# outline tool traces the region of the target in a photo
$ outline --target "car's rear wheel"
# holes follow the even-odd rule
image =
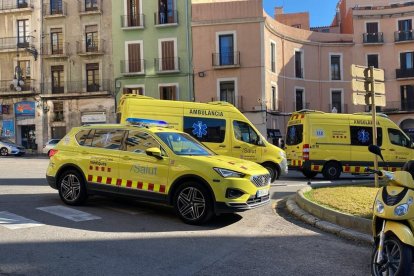
[[[332,161],[327,163],[326,163],[323,168],[322,173],[325,179],[330,180],[335,180],[339,178],[341,174],[341,168],[339,164],[339,163]]]
[[[80,173],[74,170],[69,170],[64,172],[59,179],[58,185],[59,189],[59,195],[63,202],[69,205],[81,205],[87,200],[87,195],[84,181]]]
[[[204,223],[208,221],[213,215],[213,209],[211,197],[209,191],[202,185],[196,182],[191,181],[182,184],[178,189],[175,194],[174,199],[174,207],[178,216],[187,224],[199,225]]]
[[[3,156],[7,156],[8,154],[8,149],[4,147],[0,149],[0,155]]]

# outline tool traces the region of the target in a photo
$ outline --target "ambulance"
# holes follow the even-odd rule
[[[328,180],[338,179],[342,173],[365,174],[367,168],[373,168],[374,156],[368,152],[368,145],[373,144],[372,114],[368,113],[345,114],[325,113],[320,111],[302,110],[292,114],[287,124],[286,141],[286,152],[290,170],[300,170],[308,178],[314,178],[319,172]],[[381,147],[384,161],[379,160],[380,169],[392,171],[400,170],[406,161],[413,159],[414,154],[413,143],[401,129],[384,114],[377,114],[377,145]]]
[[[260,164],[268,170],[271,176],[271,181],[278,179],[280,175],[287,174],[288,170],[286,156],[284,151],[268,142],[245,116],[234,106],[226,102],[218,102],[202,103],[164,100],[160,100],[145,96],[128,94],[121,97],[117,112],[119,122],[125,124],[128,118],[141,118],[165,121],[173,128],[187,133],[202,143],[217,154],[231,156],[255,162]]]

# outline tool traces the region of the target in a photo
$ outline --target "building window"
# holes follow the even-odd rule
[[[160,99],[165,100],[177,100],[177,86],[175,85],[167,85],[165,86],[160,86],[159,91],[160,89]]]
[[[296,98],[295,105],[296,111],[298,111],[304,109],[304,90],[302,89],[296,89],[295,94],[296,94]]]
[[[380,42],[379,40],[379,36],[378,31],[379,33],[378,23],[376,22],[370,22],[366,23],[366,31],[367,33],[365,37],[365,43],[375,43]]]
[[[295,77],[298,78],[303,78],[303,70],[302,57],[303,59],[302,53],[301,51],[295,51]]]
[[[123,90],[123,94],[131,94],[140,95],[144,95],[144,91],[143,87],[124,87]]]
[[[87,92],[95,92],[100,91],[100,87],[99,82],[100,82],[99,75],[99,64],[97,63],[93,63],[91,64],[86,64],[86,68],[87,88]]]
[[[270,45],[271,47],[270,46],[271,56],[271,71],[274,72],[275,72],[275,43],[272,42]]]
[[[401,69],[413,69],[414,67],[414,52],[404,52],[406,53],[401,53],[400,55]]]
[[[167,24],[176,23],[178,22],[177,17],[177,13],[175,9],[175,0],[159,0],[158,15],[158,24]]]
[[[397,38],[396,36],[397,41],[404,41],[411,40],[413,39],[412,32],[412,21],[411,19],[407,19],[405,20],[399,20],[398,23],[398,27]]]
[[[160,42],[160,54],[161,58],[160,58],[158,63],[159,67],[159,71],[171,71],[178,70],[178,60],[175,55],[176,53],[176,49],[175,40],[166,40]]]
[[[53,66],[51,67],[52,83],[52,94],[59,93],[64,93],[64,66],[62,65],[58,65],[60,66]]]
[[[62,14],[63,12],[62,0],[50,0],[50,14],[53,15],[58,14]]]
[[[342,113],[342,91],[340,90],[333,90],[331,93],[331,112],[334,113]]]
[[[341,56],[339,55],[331,55],[330,57],[331,75],[331,80],[341,80]]]
[[[233,34],[225,34],[223,35],[219,35],[219,64],[222,65],[234,65],[234,38]]]
[[[125,65],[127,68],[126,72],[129,73],[138,73],[143,71],[143,67],[141,55],[142,53],[142,47],[141,43],[128,43],[127,54],[127,61]]]
[[[272,96],[271,94],[272,100],[272,110],[278,110],[278,98],[277,91],[275,86],[273,86],[271,87],[272,91]]]
[[[130,27],[141,26],[140,21],[140,5],[139,0],[127,0],[127,26]]]
[[[379,61],[378,54],[370,54],[368,55],[367,56],[367,65],[368,67],[373,66],[375,68],[379,68]]]
[[[233,81],[221,81],[219,85],[220,87],[220,101],[225,101],[234,105],[236,105],[235,98],[235,82]]]
[[[85,11],[94,11],[98,9],[98,4],[97,0],[85,0]]]
[[[401,99],[401,111],[413,111],[414,109],[414,85],[404,85],[400,87]]]
[[[53,104],[53,121],[55,122],[59,122],[64,121],[64,108],[63,101],[54,101]]]
[[[98,50],[98,26],[96,25],[88,25],[90,26],[86,26],[85,31],[86,48],[86,52],[97,52]]]
[[[18,36],[17,41],[19,49],[20,48],[25,48],[29,46],[29,35],[30,31],[29,20],[25,19],[27,20],[17,20],[17,32]]]
[[[62,29],[60,28],[54,28],[50,30],[51,34],[51,53],[52,55],[63,54],[63,38]]]

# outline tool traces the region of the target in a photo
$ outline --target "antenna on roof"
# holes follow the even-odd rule
[[[168,125],[168,123],[164,121],[160,120],[156,120],[137,118],[128,118],[127,117],[126,122],[132,125],[143,127],[151,127],[149,126],[158,127],[167,127]]]

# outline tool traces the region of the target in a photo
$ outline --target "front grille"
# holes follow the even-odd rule
[[[251,181],[255,186],[259,187],[268,186],[266,185],[270,184],[270,175],[268,174],[264,174],[266,175],[259,175],[253,176],[251,177]]]
[[[404,190],[398,194],[394,196],[388,194],[385,187],[383,189],[382,195],[384,203],[388,206],[393,206],[399,203],[405,196],[408,191],[408,188],[404,188]]]
[[[252,198],[250,198],[248,199],[247,204],[249,205],[262,202],[269,200],[269,197],[271,196],[267,195],[259,198],[256,197]]]

